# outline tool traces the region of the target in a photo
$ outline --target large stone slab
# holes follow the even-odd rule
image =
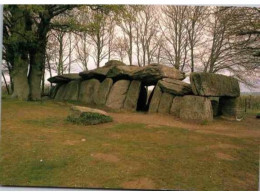
[[[207,97],[196,96],[186,95],[188,96],[183,96],[180,112],[180,118],[186,120],[199,120],[204,121],[202,120],[212,121],[213,119],[213,113],[211,104],[210,99],[206,98]]]
[[[116,82],[115,82],[112,87],[109,94],[108,98],[106,102],[106,106],[111,108],[114,109],[119,109],[123,108],[124,102],[126,98],[126,96],[130,83],[130,81],[128,80],[120,80]]]
[[[98,79],[102,81],[106,78],[108,71],[112,68],[110,67],[101,67],[96,69],[80,72],[79,74],[83,79],[88,80],[86,79],[91,79],[93,78]]]
[[[222,97],[219,100],[219,109],[220,115],[226,116],[229,117],[236,117],[236,116],[238,113],[238,98]]]
[[[113,84],[113,80],[111,78],[107,78],[103,81],[102,81],[100,85],[98,90],[97,95],[94,99],[94,102],[98,105],[105,105],[110,91]]]
[[[172,106],[172,101],[174,96],[172,94],[164,92],[161,97],[158,109],[158,113],[168,113],[170,112],[171,104]]]
[[[78,73],[70,73],[72,74],[68,74],[58,75],[50,78],[47,80],[51,83],[66,83],[73,80],[77,80],[81,78]]]
[[[118,66],[122,66],[126,65],[126,64],[120,61],[116,60],[111,60],[105,63],[106,68],[107,67]]]
[[[80,80],[73,80],[71,81],[67,84],[65,92],[64,99],[65,100],[77,101],[78,99],[79,90]]]
[[[58,83],[56,85],[51,87],[50,94],[50,98],[54,99],[56,95],[58,90],[62,84]]]
[[[97,109],[93,108],[78,106],[71,106],[70,111],[70,116],[75,118],[79,118],[82,113],[95,113],[107,116],[109,116],[108,113],[102,110]]]
[[[190,84],[183,82],[182,81],[168,78],[163,78],[163,79],[158,81],[158,84],[161,88],[163,92],[172,93],[170,94],[177,95],[184,95],[191,94],[192,92]]]
[[[174,97],[172,103],[170,111],[170,115],[171,114],[177,117],[180,117],[180,112],[182,105],[183,97],[179,96],[175,96],[177,97]]]
[[[222,97],[220,96],[238,97],[240,94],[240,90],[238,80],[234,78],[218,74],[206,73],[191,73],[190,78],[192,90],[195,95],[205,96],[209,96]]]
[[[66,93],[66,88],[67,84],[66,83],[61,85],[59,86],[61,87],[59,87],[55,96],[55,100],[60,100],[58,101],[64,100],[64,97]]]
[[[116,80],[125,79],[130,80],[134,78],[132,77],[135,71],[136,73],[137,69],[138,71],[140,67],[135,66],[123,65],[118,65],[111,67],[112,68],[108,71],[107,76],[107,77],[112,78]]]
[[[79,97],[79,101],[80,101],[86,104],[95,104],[94,99],[97,95],[98,90],[100,85],[100,82],[96,79],[89,79],[91,80],[86,80],[81,82],[80,86]]]
[[[141,86],[141,82],[136,80],[133,80],[131,83],[127,92],[126,99],[124,103],[124,109],[131,111],[135,111],[137,109],[137,105],[140,92]]]
[[[149,112],[152,113],[156,113],[158,110],[159,105],[162,94],[161,88],[157,85],[156,85],[152,93],[151,94],[153,95],[149,96],[152,98],[151,99],[149,106]]]
[[[173,67],[169,67],[165,65],[159,64],[151,64],[147,66],[141,68],[135,72],[134,71],[133,77],[134,79],[139,80],[146,85],[154,85],[158,82],[157,81],[163,78],[169,78],[173,79],[182,80],[185,78],[185,74],[182,72],[181,72]]]

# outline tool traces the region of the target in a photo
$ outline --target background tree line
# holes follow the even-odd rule
[[[212,73],[224,73],[228,72],[250,86],[254,85],[254,81],[259,74],[260,54],[260,43],[259,39],[260,29],[260,9],[252,7],[178,6],[169,5],[165,6],[141,5],[83,5],[79,6],[73,5],[47,5],[37,6],[13,5],[4,7],[4,66],[10,75],[11,79],[11,89],[13,96],[22,99],[39,100],[43,91],[45,75],[52,76],[58,74],[77,72],[81,70],[87,70],[95,64],[95,67],[100,67],[109,59],[118,59],[130,65],[144,66],[153,63],[160,63],[171,66],[187,73],[197,71],[202,71]]]

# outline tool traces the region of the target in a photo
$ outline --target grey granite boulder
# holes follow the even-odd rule
[[[168,113],[170,112],[171,104],[172,106],[172,101],[174,96],[172,94],[164,92],[161,97],[158,109],[158,113]]]
[[[192,92],[190,84],[183,82],[182,81],[168,78],[163,78],[163,79],[158,81],[158,84],[161,88],[163,92],[172,93],[170,94],[177,95],[183,95],[192,94]]]
[[[135,111],[137,109],[137,105],[140,92],[141,86],[141,82],[139,81],[133,80],[131,83],[127,92],[126,99],[124,103],[124,109],[131,111]]]
[[[81,82],[80,86],[79,95],[79,101],[84,103],[87,104],[91,104],[91,105],[95,104],[94,99],[97,95],[98,90],[100,85],[100,82],[96,79],[89,79],[91,80],[86,80]]]
[[[94,102],[98,105],[105,105],[107,99],[110,91],[113,84],[113,80],[111,78],[107,78],[103,81],[102,81],[100,85],[98,90],[97,95],[94,99]]]

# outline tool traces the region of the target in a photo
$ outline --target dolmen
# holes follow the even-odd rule
[[[80,72],[79,74],[70,74],[60,75],[47,79],[52,83],[56,84],[52,89],[50,95],[54,100],[65,101],[78,101],[90,106],[96,105],[110,108],[114,110],[137,111],[147,111],[150,113],[155,113],[170,114],[181,119],[189,120],[212,121],[214,117],[220,116],[235,117],[237,112],[237,99],[240,95],[239,83],[235,78],[217,74],[207,73],[190,73],[190,84],[184,82],[185,74],[177,69],[161,64],[152,64],[142,67],[126,65],[122,62],[115,60],[110,60],[102,67],[92,70]],[[154,86],[153,90],[149,93],[148,86]]]

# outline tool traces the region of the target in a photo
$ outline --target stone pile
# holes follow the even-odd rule
[[[107,107],[118,110],[135,111],[139,110],[144,111],[148,111],[151,113],[158,113],[171,114],[182,119],[193,120],[212,120],[214,116],[222,115],[231,116],[236,116],[237,103],[236,99],[240,94],[239,84],[236,79],[222,75],[205,73],[191,73],[190,78],[191,85],[182,81],[185,77],[184,73],[179,71],[174,68],[159,64],[151,64],[145,67],[129,66],[119,61],[111,60],[105,64],[105,66],[94,70],[86,71],[76,74],[69,74],[52,77],[48,80],[52,83],[56,83],[56,85],[51,91],[51,97],[56,100],[65,100],[79,101],[88,105],[98,105]],[[153,90],[149,95],[147,86],[155,85]]]

